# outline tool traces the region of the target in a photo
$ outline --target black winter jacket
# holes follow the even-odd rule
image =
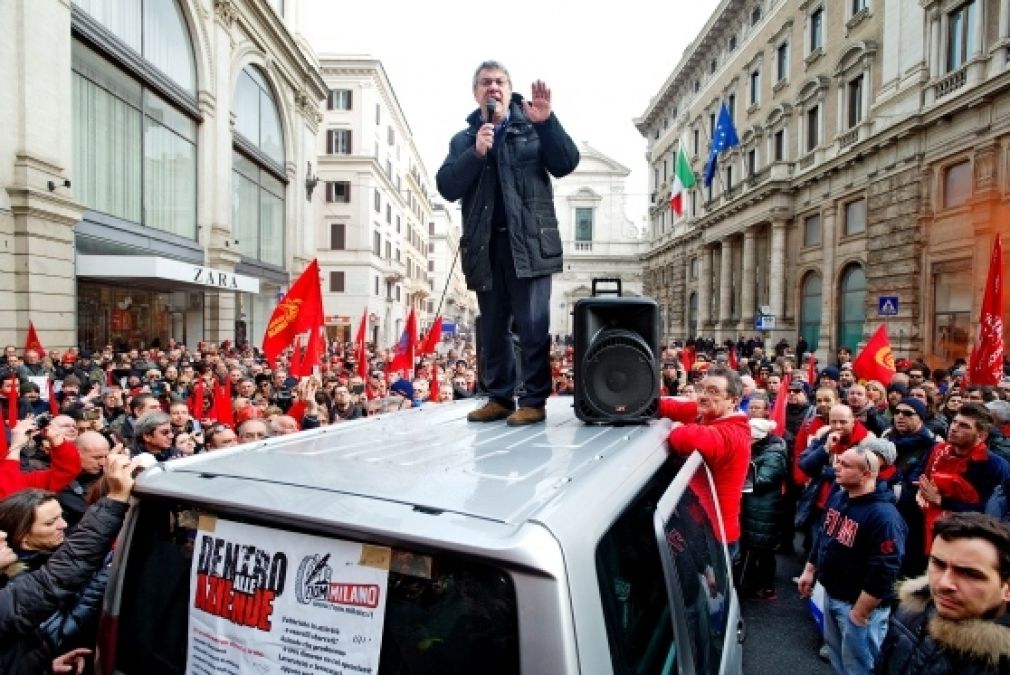
[[[56,656],[37,628],[57,610],[74,604],[80,592],[103,564],[127,512],[128,505],[108,498],[103,498],[88,510],[76,529],[52,555],[42,568],[16,576],[0,590],[0,671],[7,675],[48,673],[52,658]]]
[[[903,581],[898,588],[899,607],[891,616],[888,630],[877,659],[874,671],[877,675],[1004,675],[1010,672],[1010,613],[995,620],[976,619],[961,621],[948,620],[937,615],[928,586],[928,576]]]
[[[752,464],[754,468],[754,478],[753,491],[743,495],[741,514],[742,543],[749,547],[771,550],[780,543],[780,534],[783,493],[782,489],[788,475],[788,465],[786,445],[781,437],[770,435],[752,444]]]
[[[436,175],[437,188],[442,197],[451,202],[462,199],[463,229],[460,241],[461,266],[469,289],[477,291],[491,290],[491,264],[489,250],[499,180],[517,278],[533,278],[563,271],[562,244],[554,207],[553,190],[550,177],[560,178],[570,173],[577,167],[580,157],[579,151],[554,114],[541,124],[532,124],[526,116],[520,95],[513,93],[510,105],[509,122],[496,138],[493,150],[483,159],[475,151],[476,134],[483,123],[478,109],[467,118],[468,128],[456,134],[451,141],[448,155]]]

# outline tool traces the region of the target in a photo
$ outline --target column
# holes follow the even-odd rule
[[[832,338],[834,324],[836,295],[835,288],[835,239],[836,205],[831,202],[822,212],[822,298],[820,335],[816,351],[822,363],[833,357]]]
[[[756,287],[756,230],[752,227],[744,231],[742,255],[742,265],[743,269],[741,281],[741,297],[740,320],[738,326],[738,330],[743,333],[753,332],[754,326]]]
[[[713,250],[712,246],[707,245],[702,248],[700,276],[698,283],[698,335],[707,337],[706,332],[712,319],[711,314],[712,280]]]
[[[771,230],[769,273],[769,303],[772,309],[772,315],[776,317],[776,321],[781,321],[784,314],[785,304],[784,300],[785,274],[785,260],[786,220],[772,220]]]
[[[732,336],[731,315],[731,295],[733,291],[732,278],[732,261],[734,245],[732,238],[725,238],[721,244],[718,325],[717,339],[725,339]]]

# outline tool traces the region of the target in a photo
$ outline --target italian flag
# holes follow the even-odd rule
[[[678,217],[682,216],[684,211],[684,195],[687,190],[695,186],[696,182],[694,174],[685,151],[686,142],[681,138],[675,160],[674,171],[674,179],[670,201],[670,207]]]

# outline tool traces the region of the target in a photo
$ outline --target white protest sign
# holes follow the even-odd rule
[[[312,675],[377,673],[384,620],[390,557],[389,548],[277,530],[202,516],[196,536],[191,581],[187,672],[195,675],[284,673]]]
[[[49,391],[50,381],[47,375],[41,376],[29,376],[27,379],[38,386],[40,391],[40,400],[47,401],[49,397]]]

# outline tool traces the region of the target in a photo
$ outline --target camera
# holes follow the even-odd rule
[[[51,413],[44,413],[37,415],[34,419],[35,425],[37,431],[41,432],[52,422],[53,416]]]

